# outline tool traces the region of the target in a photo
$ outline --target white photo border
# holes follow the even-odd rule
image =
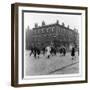
[[[18,52],[19,50],[18,57],[18,64],[19,62],[18,69],[18,83],[21,84],[30,84],[41,83],[56,82],[61,82],[76,81],[85,80],[85,66],[86,68],[85,64],[86,66],[85,57],[86,57],[85,54],[85,46],[86,48],[85,44],[86,46],[85,41],[85,36],[86,38],[85,33],[85,27],[86,29],[85,22],[85,10],[80,10],[68,9],[64,9],[60,8],[62,9],[53,8],[49,8],[35,7],[19,6],[18,9],[18,23],[19,21],[18,26],[18,33],[19,37],[18,42],[18,48],[19,46],[18,50],[19,48]],[[62,75],[56,75],[52,76],[54,75],[47,76],[49,75],[45,76],[38,76],[32,77],[34,76],[26,77],[26,75],[23,79],[22,73],[23,69],[22,71],[22,58],[23,60],[22,55],[22,21],[23,23],[22,18],[22,10],[35,10],[39,11],[37,10],[41,11],[39,10],[44,11],[48,11],[52,12],[50,11],[59,12],[65,12],[69,13],[67,12],[77,13],[81,13],[82,15],[82,29],[80,33],[80,59],[79,57],[80,62],[81,62],[79,66],[81,67],[80,73],[78,75],[76,74],[72,75],[74,76],[70,75],[63,75],[64,77],[63,79]],[[23,38],[24,42],[24,51],[25,49],[25,38]],[[25,37],[25,32],[24,35]],[[25,28],[24,29],[25,31]]]

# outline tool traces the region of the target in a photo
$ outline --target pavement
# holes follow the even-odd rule
[[[29,55],[30,53],[28,50],[25,55],[25,59],[26,57],[25,62],[25,73],[27,76],[42,75],[46,75],[61,74],[72,74],[80,72],[79,71],[79,58],[77,54],[77,53],[76,51],[76,56],[74,60],[72,60],[72,58],[69,52],[68,54],[67,52],[66,56],[63,56],[58,53],[57,54],[56,56],[51,56],[49,60],[46,56],[47,55],[43,56],[41,53],[39,60],[38,58],[35,59],[33,55],[31,56]]]

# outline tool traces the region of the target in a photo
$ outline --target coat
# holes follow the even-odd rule
[[[72,47],[71,56],[75,56],[75,48],[73,48]]]
[[[49,47],[50,46],[46,47],[46,49],[47,53],[46,51],[47,56],[50,55],[51,48]]]

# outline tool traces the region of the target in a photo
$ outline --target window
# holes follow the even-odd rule
[[[41,29],[42,34],[43,33],[43,29]]]
[[[49,32],[49,28],[47,28],[47,32]]]
[[[54,27],[52,27],[52,33],[54,31]]]

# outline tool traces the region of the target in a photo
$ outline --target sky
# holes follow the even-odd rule
[[[28,12],[30,13],[24,13],[24,26],[26,30],[29,25],[30,30],[31,29],[35,27],[35,23],[38,23],[38,26],[41,26],[42,25],[42,21],[46,21],[45,22],[46,25],[51,24],[57,23],[55,22],[58,20],[59,20],[59,24],[62,24],[63,21],[66,27],[67,27],[68,24],[71,29],[72,29],[76,28],[78,31],[81,30],[81,17],[82,19],[81,15],[77,15],[63,14],[54,14],[40,13],[34,13]]]

